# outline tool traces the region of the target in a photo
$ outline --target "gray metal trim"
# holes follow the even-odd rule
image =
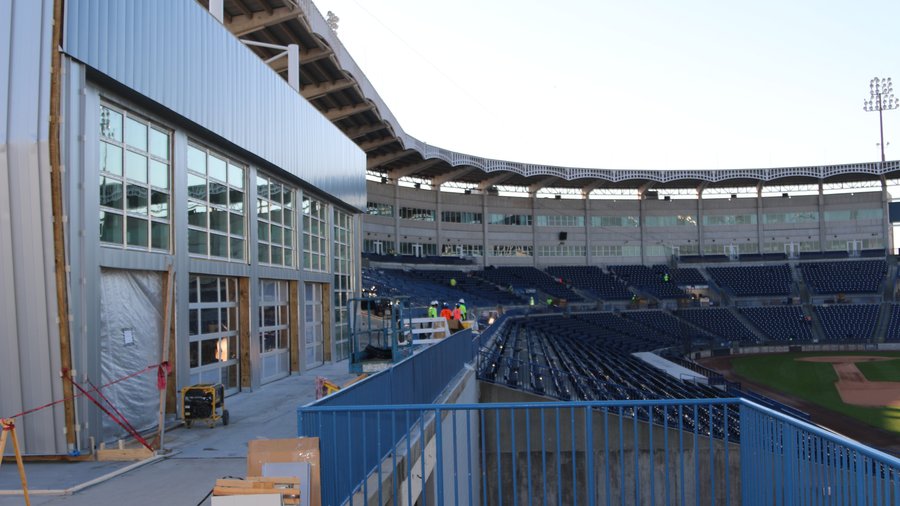
[[[365,208],[365,153],[361,150],[196,2],[177,0],[136,0],[125,2],[97,0],[69,0],[66,5],[65,52],[125,86],[309,184],[357,209]]]

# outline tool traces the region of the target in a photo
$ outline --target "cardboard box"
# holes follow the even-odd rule
[[[311,477],[309,502],[303,502],[312,506],[321,506],[321,491],[319,438],[292,438],[291,439],[251,440],[248,444],[247,467],[247,476],[261,476],[263,463],[279,463],[306,462],[310,464],[310,471]]]

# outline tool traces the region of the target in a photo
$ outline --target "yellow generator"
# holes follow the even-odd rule
[[[224,425],[229,425],[229,413],[224,406],[224,385],[220,384],[197,384],[192,386],[184,387],[181,392],[182,408],[182,414],[186,427],[190,428],[196,421],[205,421],[211,429],[221,419]],[[221,415],[217,410],[221,409]]]

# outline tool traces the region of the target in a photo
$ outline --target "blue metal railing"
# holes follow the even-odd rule
[[[323,505],[360,504],[377,500],[379,504],[429,504],[606,504],[900,504],[900,460],[743,399],[660,400],[498,404],[308,407],[298,410],[300,435],[320,438]],[[678,414],[651,424],[639,414],[661,410]],[[740,417],[740,443],[729,437],[735,413]],[[700,429],[699,417],[706,417],[709,425],[725,425],[717,434]]]

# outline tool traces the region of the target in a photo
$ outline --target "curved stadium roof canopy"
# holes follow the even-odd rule
[[[406,177],[429,182],[433,186],[456,183],[484,190],[496,185],[527,187],[531,192],[548,187],[582,190],[586,193],[596,189],[644,190],[648,188],[676,190],[751,187],[762,185],[793,185],[858,183],[900,178],[900,161],[874,162],[838,165],[755,169],[696,170],[624,170],[551,166],[490,159],[451,151],[426,144],[407,134],[314,5],[311,0],[224,0],[224,24],[275,70],[287,78],[287,58],[278,56],[284,50],[269,46],[298,45],[300,58],[300,93],[367,153],[367,170],[393,181]],[[209,8],[209,0],[197,0],[205,7]]]

